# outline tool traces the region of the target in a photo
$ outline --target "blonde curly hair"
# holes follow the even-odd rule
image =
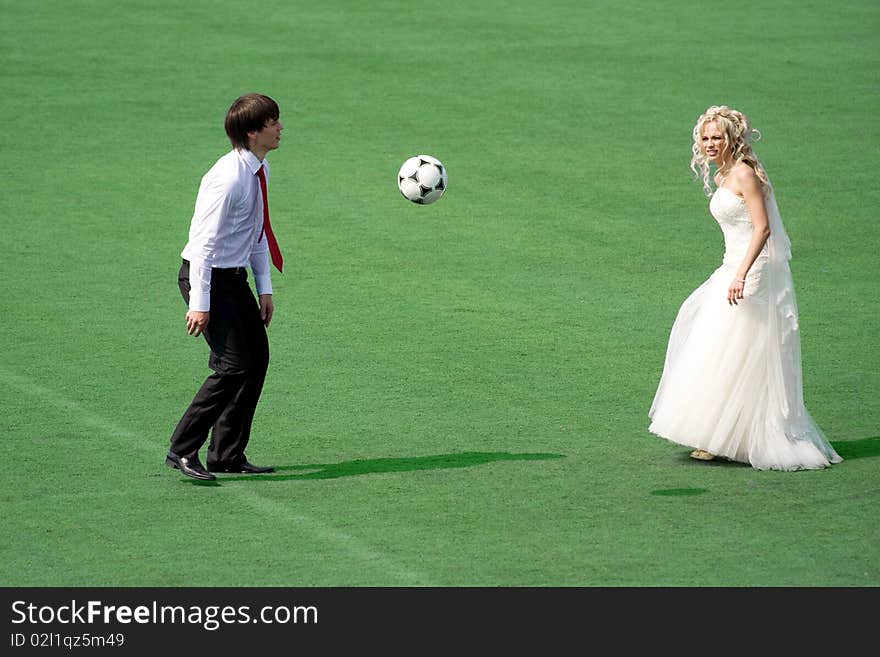
[[[695,175],[695,179],[702,181],[704,191],[708,197],[713,193],[709,160],[703,151],[701,144],[703,127],[710,122],[716,123],[725,135],[727,145],[730,150],[730,158],[726,160],[718,170],[723,179],[737,163],[743,162],[754,170],[766,195],[770,189],[770,182],[763,167],[751,147],[751,143],[760,139],[760,132],[751,128],[750,123],[746,115],[725,105],[710,106],[698,119],[693,129],[692,159],[689,166]]]

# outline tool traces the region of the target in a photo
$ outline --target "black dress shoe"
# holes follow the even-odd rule
[[[236,464],[208,464],[208,469],[212,472],[235,473],[254,474],[269,473],[274,472],[274,468],[270,466],[257,466],[247,461],[243,461]]]
[[[170,451],[166,458],[166,465],[175,469],[179,469],[183,474],[196,479],[205,480],[216,480],[215,476],[207,471],[202,465],[197,457],[181,457]]]

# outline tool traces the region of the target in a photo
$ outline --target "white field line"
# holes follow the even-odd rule
[[[422,573],[401,567],[356,538],[300,511],[294,512],[285,505],[261,494],[250,486],[235,486],[230,489],[258,513],[263,514],[273,522],[286,520],[308,531],[322,541],[335,546],[371,569],[379,568],[402,585],[411,586],[431,586],[429,579]],[[65,412],[71,420],[107,436],[125,439],[128,448],[135,447],[155,458],[164,467],[164,453],[156,453],[155,445],[142,441],[142,433],[125,428],[79,404],[28,378],[0,368],[0,380],[10,387]]]

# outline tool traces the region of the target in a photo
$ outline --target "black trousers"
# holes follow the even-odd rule
[[[247,272],[245,268],[215,269],[211,274],[210,317],[204,336],[210,347],[209,367],[214,371],[204,382],[180,420],[171,438],[171,451],[182,457],[195,457],[211,433],[207,456],[207,464],[237,464],[245,460],[245,449],[248,443],[254,414],[262,389],[269,361],[268,339],[257,301],[247,281]],[[190,296],[189,262],[184,260],[179,272],[178,283],[184,300],[188,305]]]

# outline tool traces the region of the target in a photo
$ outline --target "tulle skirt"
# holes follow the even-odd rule
[[[758,469],[795,470],[820,468],[842,461],[802,405],[799,337],[792,288],[790,296],[789,325],[780,354],[780,328],[774,320],[773,279],[765,258],[761,257],[754,264],[745,284],[745,296],[736,306],[727,303],[727,290],[736,273],[735,261],[724,264],[683,302],[671,331],[663,373],[650,412],[649,431],[674,443],[707,451],[717,456],[749,464]]]

